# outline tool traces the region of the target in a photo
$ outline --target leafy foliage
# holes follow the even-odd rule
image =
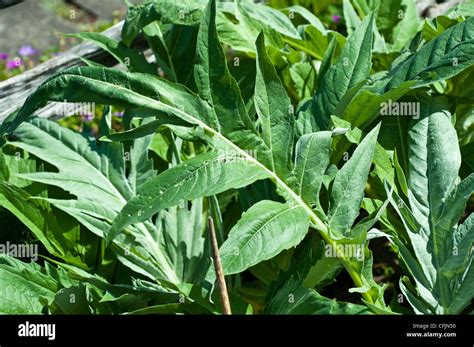
[[[97,65],[65,69],[45,80],[28,98],[23,106],[0,125],[0,220],[14,220],[34,237],[32,245],[41,245],[42,261],[30,264],[7,255],[0,258],[0,313],[94,314],[220,313],[219,298],[206,222],[209,216],[214,220],[223,270],[227,277],[232,310],[236,313],[293,314],[395,314],[410,311],[419,314],[446,314],[471,312],[474,288],[472,195],[473,191],[472,156],[466,155],[472,146],[472,101],[470,96],[473,59],[474,22],[468,10],[456,9],[457,17],[420,21],[411,0],[375,1],[342,1],[345,28],[322,21],[323,7],[272,2],[276,8],[243,0],[232,2],[155,0],[128,7],[120,42],[92,32],[75,35],[101,46],[122,65],[117,69]],[[35,112],[51,101],[95,104],[101,127],[97,136],[71,130],[51,120],[34,117]],[[374,273],[382,253],[401,260],[397,280]],[[150,60],[132,44],[138,36],[143,36],[153,55]],[[343,270],[351,281],[343,295],[333,289]],[[119,123],[111,115],[116,109],[125,110]],[[389,299],[400,291],[404,294],[400,302]],[[13,232],[15,242],[23,242],[22,237]],[[71,293],[78,299],[73,303],[67,300]]]

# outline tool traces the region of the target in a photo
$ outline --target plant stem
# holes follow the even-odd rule
[[[181,119],[189,121],[194,124],[201,126],[205,130],[213,134],[218,138],[222,139],[223,143],[242,155],[245,159],[259,167],[268,174],[269,178],[273,179],[275,184],[281,188],[288,196],[289,199],[302,207],[307,213],[311,221],[322,237],[330,246],[335,246],[336,242],[329,237],[329,231],[326,225],[302,199],[299,195],[294,192],[276,173],[269,169],[262,163],[253,158],[250,154],[243,150],[225,136],[202,121],[194,117],[175,107],[167,105],[155,100],[145,97],[144,98],[152,105],[157,104],[156,110],[157,109],[161,111],[166,110],[174,112]],[[349,259],[346,257],[340,257],[339,259],[352,279],[355,285],[359,287],[363,284],[361,278],[357,272],[352,266]],[[373,304],[374,302],[368,291],[362,294],[362,296],[367,302]]]
[[[339,259],[350,276],[354,283],[357,287],[361,287],[363,284],[362,280],[358,273],[355,270],[350,263],[350,260],[346,257],[342,256],[337,259]],[[319,233],[326,243],[331,246],[331,248],[335,249],[337,243],[329,237],[324,231]],[[365,293],[361,293],[362,297],[370,304],[374,304],[373,300],[368,292],[363,292]],[[316,215],[311,211],[310,217],[312,222],[316,224],[312,217]]]
[[[221,298],[221,302],[223,310],[223,314],[227,315],[231,315],[231,308],[227,290],[227,288],[223,271],[222,266],[217,240],[214,224],[212,217],[208,217],[208,226],[211,238],[211,245],[214,263],[215,270]]]

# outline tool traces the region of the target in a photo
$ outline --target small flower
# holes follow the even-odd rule
[[[0,60],[7,60],[9,55],[7,54],[9,53],[0,52]]]
[[[38,53],[32,46],[27,45],[20,47],[18,54],[19,52],[19,55],[26,57],[30,56],[35,55]]]
[[[12,60],[8,60],[6,64],[7,69],[11,70],[19,67],[23,64],[22,63],[21,59],[17,59],[19,58]]]
[[[335,22],[336,24],[340,22],[341,18],[341,16],[337,15],[332,15],[332,19],[334,23]]]
[[[92,121],[94,117],[93,117],[92,113],[87,113],[84,117],[86,121],[90,122],[91,121]]]
[[[121,118],[123,117],[124,112],[114,112],[114,114],[113,112],[114,116]]]

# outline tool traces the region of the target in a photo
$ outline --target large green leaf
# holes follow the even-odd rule
[[[78,223],[68,218],[63,212],[56,209],[47,202],[39,199],[35,199],[22,189],[0,181],[0,205],[8,210],[16,216],[39,240],[51,254],[69,263],[80,267],[87,268],[95,266],[95,254],[97,246],[96,241],[92,235],[86,235],[82,232]]]
[[[237,14],[238,19],[245,22],[257,32],[265,32],[269,35],[269,30],[274,30],[280,34],[292,38],[299,39],[300,37],[297,29],[295,28],[290,19],[281,12],[275,10],[268,6],[264,6],[261,4],[257,4],[250,2],[239,0],[237,2],[238,16]]]
[[[373,37],[373,15],[366,17],[359,27],[353,33],[349,38],[342,50],[335,64],[331,66],[324,76],[317,92],[313,98],[312,103],[306,111],[306,117],[312,116],[313,132],[319,129],[324,130],[328,127],[330,116],[334,114],[339,103],[347,92],[358,85],[368,77],[371,69],[371,56]]]
[[[24,208],[31,205],[39,209],[25,221],[31,224],[32,230],[46,246],[51,253],[64,259],[69,254],[63,255],[62,250],[70,250],[77,246],[66,244],[73,241],[80,247],[77,239],[86,237],[78,230],[76,235],[70,232],[63,234],[65,228],[68,224],[64,220],[62,229],[58,224],[61,211],[56,211],[53,217],[50,212],[50,204],[72,216],[97,236],[103,237],[110,228],[112,222],[129,199],[133,198],[144,182],[156,176],[151,163],[147,157],[147,149],[150,139],[146,137],[135,140],[127,156],[131,160],[127,171],[123,145],[118,143],[102,143],[99,147],[95,142],[85,139],[82,135],[60,126],[56,123],[45,119],[36,118],[27,123],[22,123],[15,133],[18,141],[14,142],[15,146],[22,148],[56,167],[60,172],[40,172],[23,175],[30,180],[60,187],[76,196],[69,199],[26,200]],[[153,280],[161,280],[177,284],[181,283],[164,251],[157,242],[157,232],[151,221],[131,227],[115,241],[112,247],[118,258],[127,266]],[[21,204],[20,197],[9,196],[8,204]],[[67,258],[68,262],[75,263]]]
[[[231,189],[245,186],[259,179],[268,177],[256,164],[228,154],[213,151],[196,157],[169,169],[145,183],[136,197],[130,200],[120,213],[107,236],[110,242],[121,229],[128,225],[146,220],[154,214],[164,209],[178,204],[182,201],[193,199],[204,196],[210,196]]]
[[[319,204],[319,191],[323,181],[323,177],[329,164],[332,141],[332,132],[326,131],[304,135],[300,137],[296,145],[296,155],[294,172],[297,180],[297,188],[296,190],[306,203],[312,204],[314,203]]]
[[[409,199],[413,214],[421,225],[430,229],[439,223],[442,210],[449,194],[454,188],[461,163],[461,156],[455,130],[451,123],[450,116],[442,99],[435,99],[429,104],[422,104],[424,116],[420,121],[413,121],[408,135],[409,149],[408,153],[409,159],[409,172],[408,179]],[[444,237],[439,239],[439,246],[443,247]]]
[[[244,149],[254,149],[254,145],[263,142],[257,134],[253,123],[248,114],[239,89],[237,83],[227,67],[226,59],[224,51],[218,39],[215,20],[216,16],[216,9],[214,0],[209,2],[208,8],[201,24],[198,36],[197,53],[198,63],[195,67],[195,79],[200,95],[214,107],[212,111],[218,121],[219,125],[217,129],[221,131],[232,141]]]
[[[447,311],[450,312],[460,312],[471,303],[473,297],[474,285],[474,267],[473,263],[474,259],[472,252],[472,245],[474,241],[474,214],[472,214],[465,220],[463,224],[459,225],[455,237],[457,238],[456,243],[456,247],[458,247],[458,256],[453,256],[446,262],[445,267],[449,272],[459,273],[461,269],[462,276],[460,280],[458,278],[456,289],[453,294],[453,298]],[[471,252],[470,258],[463,257],[462,255],[469,254]]]
[[[392,28],[392,41],[393,43],[391,49],[395,51],[401,50],[415,35],[420,25],[420,18],[419,18],[415,2],[414,0],[401,0],[401,4],[403,8],[402,12],[397,11],[399,16],[401,15],[404,17]]]
[[[0,305],[0,313],[5,314],[100,314],[125,313],[146,308],[149,305],[166,304],[175,303],[177,292],[166,291],[155,284],[140,280],[134,280],[131,285],[117,284],[112,285],[99,276],[88,273],[74,266],[58,263],[58,268],[53,267],[48,261],[43,268],[35,263],[25,263],[10,257],[0,256],[0,282],[1,286]],[[167,313],[176,313],[171,310]]]
[[[380,124],[370,132],[356,149],[347,163],[337,173],[332,188],[330,199],[330,207],[328,213],[328,223],[331,231],[343,235],[347,234],[359,213],[359,211],[364,195],[364,189],[372,162],[378,133]]]
[[[94,144],[83,137],[66,128],[62,127],[58,124],[41,118],[35,118],[29,123],[24,123],[14,132],[20,141],[9,142],[8,144],[21,148],[39,158],[56,166],[58,172],[39,172],[19,175],[20,177],[42,183],[58,186],[74,195],[87,200],[96,201],[104,207],[113,210],[119,209],[132,195],[132,190],[129,184],[125,179],[125,158],[123,149],[116,154],[113,161],[120,162],[121,165],[111,165],[106,158],[110,156],[94,148]]]
[[[257,71],[255,91],[255,107],[261,122],[262,127],[263,139],[271,154],[271,169],[282,177],[288,176],[291,164],[294,135],[294,120],[293,109],[291,102],[265,49],[265,41],[262,33],[257,40]]]
[[[148,63],[144,55],[136,50],[128,47],[121,42],[115,40],[105,35],[99,33],[83,32],[84,33],[71,34],[71,36],[90,41],[96,44],[100,47],[108,52],[122,64],[130,70],[130,71],[147,73],[157,75],[157,66],[153,64]]]
[[[157,223],[158,232],[162,246],[169,258],[178,277],[185,283],[199,283],[204,277],[210,262],[209,248],[203,233],[206,233],[206,225],[204,215],[203,198],[191,201],[190,209],[187,204],[175,206],[167,210],[161,212],[158,217]]]
[[[56,293],[65,285],[69,284],[64,273],[59,273],[54,269],[50,267],[44,268],[35,263],[24,263],[14,258],[0,255],[0,313],[5,314],[39,314],[43,313],[43,308],[53,301]],[[61,276],[61,281],[58,280]]]
[[[416,283],[416,290],[406,283],[400,283],[406,295],[411,297],[410,301],[417,312],[428,312],[441,314],[458,313],[467,306],[472,298],[472,272],[471,268],[472,258],[471,248],[474,232],[469,217],[463,225],[456,225],[464,213],[467,202],[474,191],[474,175],[470,176],[460,183],[457,175],[461,164],[461,159],[457,136],[450,119],[446,101],[441,98],[435,98],[421,105],[422,116],[410,124],[408,140],[409,147],[408,196],[409,206],[399,206],[401,200],[391,202],[403,220],[412,251],[404,250],[403,241],[396,241],[401,237],[397,235],[395,239],[401,257],[411,271]]]
[[[462,22],[451,27],[425,45],[412,55],[392,69],[384,80],[385,82],[383,89],[385,91],[396,88],[406,81],[413,80],[417,81],[416,87],[424,86],[434,82],[450,78],[469,67],[474,63],[474,18],[469,18]]]
[[[297,205],[293,206],[267,200],[264,200],[252,206],[248,211],[244,212],[242,217],[229,233],[228,237],[220,249],[220,253],[222,260],[223,271],[226,275],[231,274],[239,273],[250,267],[263,261],[272,258],[285,249],[288,249],[299,244],[305,236],[308,230],[309,223],[309,219],[303,208]]]
[[[265,308],[265,314],[367,314],[371,312],[364,306],[354,304],[345,302],[340,302],[321,296],[318,292],[313,289],[303,287],[302,280],[291,279],[277,292],[275,296],[271,298]]]
[[[178,2],[170,0],[159,0],[145,4],[129,7],[125,22],[122,31],[122,40],[126,45],[130,45],[132,41],[144,27],[154,21],[159,20],[165,23],[169,23],[185,25],[197,25],[201,20],[204,8],[207,2],[204,0],[186,0]]]
[[[33,115],[36,110],[46,105],[48,101],[71,102],[93,101],[102,104],[111,104],[124,107],[128,106],[133,107],[144,116],[151,116],[151,112],[173,115],[179,113],[184,121],[196,124],[196,120],[202,117],[210,124],[214,124],[210,110],[201,99],[193,96],[186,87],[178,84],[172,84],[165,80],[148,75],[136,73],[132,74],[118,70],[96,67],[80,67],[67,69],[48,79],[30,95],[20,111],[11,115],[4,120],[0,127],[0,136],[11,133],[24,121]],[[185,115],[190,113],[194,115],[191,119]],[[173,105],[172,110],[168,105]]]

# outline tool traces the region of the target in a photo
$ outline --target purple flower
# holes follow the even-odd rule
[[[9,53],[0,52],[0,60],[7,60],[9,55],[7,54]]]
[[[12,60],[8,60],[6,64],[7,69],[11,69],[10,70],[20,67],[22,64],[22,63],[21,59],[17,59],[19,58]]]
[[[341,19],[341,16],[337,15],[332,15],[332,19],[335,23],[339,23]]]
[[[20,47],[18,54],[19,52],[19,55],[26,57],[34,55],[38,53],[32,46],[27,45]]]
[[[90,121],[94,120],[92,119],[94,118],[92,113],[87,113],[84,117],[86,121],[90,122]]]
[[[113,112],[114,116],[119,117],[119,118],[123,117],[124,112],[114,112],[114,114]]]

